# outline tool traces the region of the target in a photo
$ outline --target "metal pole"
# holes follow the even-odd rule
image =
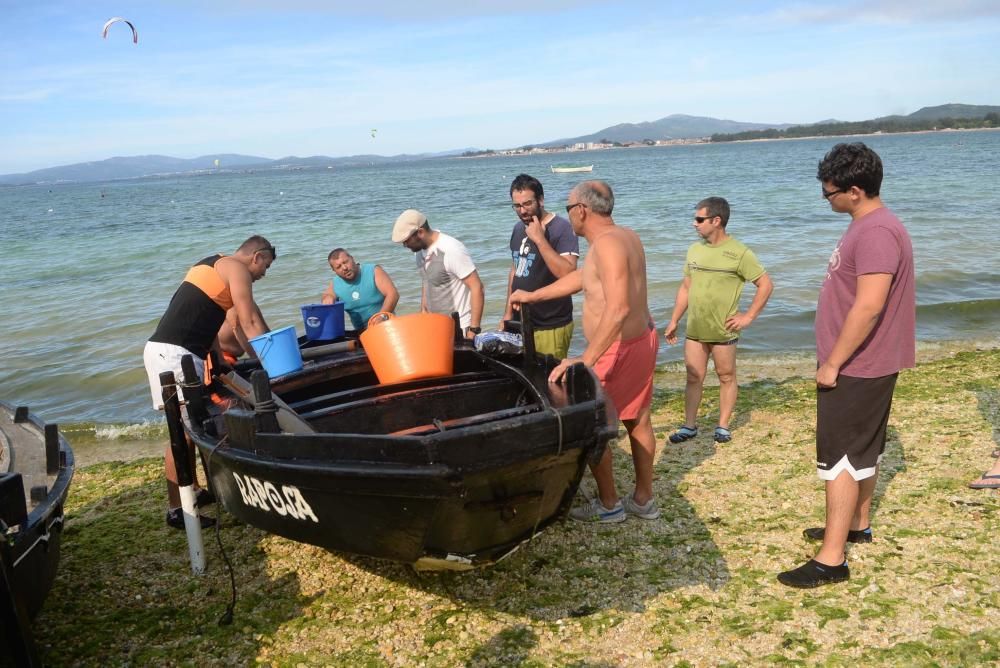
[[[177,386],[173,372],[162,372],[159,377],[170,441],[170,445],[174,461],[182,507],[182,511],[188,543],[192,572],[197,575],[204,574],[206,565],[200,518],[196,508],[190,459],[183,424]]]

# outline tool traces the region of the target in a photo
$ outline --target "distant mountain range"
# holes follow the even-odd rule
[[[655,121],[638,123],[625,123],[611,126],[587,135],[551,141],[536,145],[542,147],[553,147],[578,143],[601,142],[620,143],[650,140],[689,139],[711,136],[716,133],[730,133],[753,130],[790,128],[790,124],[774,124],[743,122],[678,114],[674,114]]]
[[[415,154],[403,154],[394,156],[358,155],[343,157],[314,156],[306,157],[290,156],[278,159],[236,154],[215,154],[186,159],[157,155],[115,157],[100,161],[79,163],[36,170],[29,173],[0,175],[0,185],[45,184],[72,182],[92,182],[147,177],[213,172],[256,171],[302,169],[316,169],[394,163],[457,155],[471,149],[459,149],[437,153]]]
[[[715,134],[731,134],[753,130],[782,129],[799,126],[804,124],[775,124],[744,122],[678,114],[674,114],[651,122],[617,124],[587,135],[556,140],[535,145],[542,147],[551,147],[601,141],[624,143],[651,140],[688,139],[708,137]],[[956,104],[946,104],[930,107],[924,107],[906,116],[888,116],[872,120],[881,121],[894,119],[933,120],[945,118],[983,118],[986,114],[997,112],[1000,108],[996,106]],[[835,119],[828,119],[804,125],[824,125],[842,122]]]
[[[358,155],[343,157],[314,156],[308,157],[289,156],[275,160],[263,157],[234,154],[216,154],[187,159],[158,155],[123,157],[42,169],[22,174],[0,175],[0,185],[71,182],[89,182],[214,171],[255,171],[291,169],[316,169],[394,163],[453,156],[478,149],[465,148],[436,153],[398,155],[394,156]],[[674,114],[655,121],[614,125],[590,134],[530,145],[544,148],[591,142],[640,142],[645,140],[692,139],[754,130],[785,129],[796,125],[744,122],[679,114]],[[1000,106],[947,104],[922,108],[906,116],[888,116],[872,120],[881,121],[896,119],[931,120],[946,118],[982,118],[987,114],[1000,112]],[[833,118],[807,125],[838,123]]]

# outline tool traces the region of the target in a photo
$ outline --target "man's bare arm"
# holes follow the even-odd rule
[[[581,291],[583,287],[582,278],[582,269],[577,269],[554,282],[535,291],[516,290],[512,293],[509,300],[512,304],[517,303],[532,303],[554,299],[572,295]]]
[[[470,289],[471,307],[471,326],[476,327],[480,327],[485,301],[484,288],[477,271],[473,271],[461,281]]]
[[[685,276],[679,287],[670,321],[665,329],[664,334],[667,342],[672,345],[677,343],[677,332],[679,321],[686,311],[688,307],[690,285],[691,281],[689,276]]]
[[[512,284],[515,273],[515,267],[512,266],[509,271],[507,279],[507,286],[506,299],[504,313],[499,324],[498,329],[503,329],[505,321],[513,319],[513,306],[510,299],[512,291]]]
[[[553,248],[545,236],[545,228],[536,217],[531,222],[525,226],[526,235],[536,246],[542,259],[551,273],[557,278],[561,278],[577,268],[578,256],[570,255],[561,255]]]
[[[394,283],[387,273],[383,270],[381,266],[376,265],[374,278],[377,289],[385,296],[380,310],[384,312],[394,312],[399,299],[399,293]]]
[[[875,326],[885,306],[892,280],[892,274],[878,273],[858,276],[855,300],[848,312],[836,342],[828,358],[818,370],[816,376],[817,384],[822,387],[832,387],[836,385],[836,380],[841,368],[867,337]]]
[[[765,306],[773,291],[773,283],[766,272],[753,282],[756,287],[755,295],[750,306],[745,313],[737,313],[727,319],[725,324],[727,329],[731,331],[741,331],[750,325],[757,317]]]
[[[220,272],[228,281],[231,295],[238,319],[247,337],[254,338],[268,331],[267,325],[264,321],[259,309],[253,300],[251,275],[247,268],[240,262],[227,258],[223,258],[217,263],[226,263]]]

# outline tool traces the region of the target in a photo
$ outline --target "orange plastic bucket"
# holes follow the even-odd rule
[[[396,383],[410,380],[451,375],[453,371],[455,326],[451,317],[442,314],[420,313],[386,318],[380,313],[370,319],[368,328],[360,335],[360,341],[381,384]]]

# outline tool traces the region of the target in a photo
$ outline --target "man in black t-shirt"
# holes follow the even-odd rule
[[[503,321],[514,319],[514,312],[509,300],[512,290],[535,291],[576,270],[579,257],[579,242],[568,220],[545,210],[543,185],[531,175],[519,174],[510,185],[511,206],[519,218],[513,229],[510,242],[513,265],[509,273],[506,307],[499,327],[503,329]],[[567,357],[569,346],[573,331],[573,308],[570,296],[533,304],[530,318],[534,328],[535,348],[538,353],[549,354],[561,359]]]

